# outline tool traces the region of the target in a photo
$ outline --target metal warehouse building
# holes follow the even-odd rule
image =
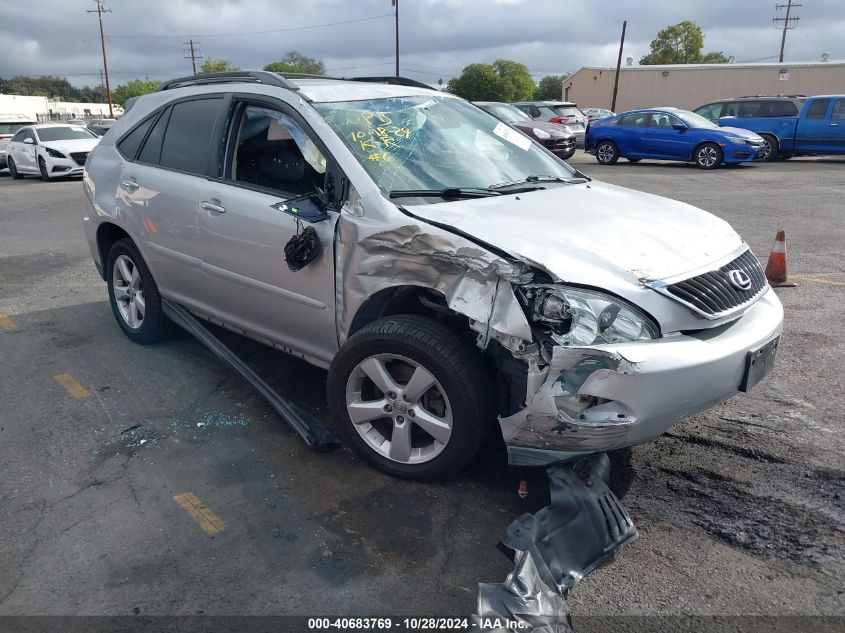
[[[809,96],[820,94],[845,94],[845,62],[804,62],[800,63],[711,64],[625,66],[621,67],[616,107],[617,112],[643,107],[670,106],[692,109],[715,99],[752,95],[800,94]],[[563,82],[563,98],[575,102],[582,107],[611,108],[615,68],[601,67],[583,67]]]

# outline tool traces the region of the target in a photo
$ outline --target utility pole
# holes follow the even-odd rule
[[[113,112],[112,97],[109,82],[107,60],[102,13],[111,13],[111,10],[104,8],[103,4],[104,0],[94,0],[97,5],[97,10],[89,10],[85,12],[98,14],[103,60],[104,73],[106,94],[109,107],[109,115],[112,119],[114,115]]]
[[[618,87],[622,56],[626,31],[627,21],[626,19],[623,24],[620,42],[618,57],[612,97],[611,111],[616,112],[616,106]]]
[[[196,42],[190,39],[188,42],[183,42],[184,50],[184,59],[190,59],[192,64],[193,74],[197,75],[196,60],[203,57],[202,53],[199,49],[200,42]]]
[[[394,9],[395,15],[395,74],[397,78],[400,76],[399,57],[399,0],[391,0],[391,3]]]
[[[782,18],[778,17],[773,18],[773,23],[783,22],[782,37],[780,49],[779,62],[783,64],[784,58],[784,53],[787,30],[795,28],[799,19],[801,19],[798,16],[790,17],[791,11],[794,6],[796,8],[804,5],[794,3],[793,0],[787,0],[787,4],[777,4],[775,9],[779,11],[785,8],[786,12],[785,17]]]

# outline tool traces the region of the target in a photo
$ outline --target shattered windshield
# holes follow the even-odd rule
[[[319,103],[314,106],[342,139],[384,193],[401,190],[482,189],[505,182],[520,181],[540,175],[563,179],[577,177],[576,172],[528,138],[494,117],[462,100],[450,97],[422,95],[347,102]]]

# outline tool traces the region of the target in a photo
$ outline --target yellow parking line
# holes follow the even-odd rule
[[[0,315],[0,329],[7,331],[12,331],[16,329],[16,325],[14,323],[10,318],[6,316]]]
[[[836,286],[845,286],[845,282],[837,281],[813,275],[804,275],[799,274],[795,275],[790,275],[789,278],[804,281]]]
[[[69,373],[63,373],[53,377],[62,386],[63,386],[70,396],[76,399],[81,399],[89,396],[90,392]]]
[[[224,529],[224,522],[218,517],[192,492],[186,492],[174,496],[173,498],[208,535],[212,536],[218,533]]]

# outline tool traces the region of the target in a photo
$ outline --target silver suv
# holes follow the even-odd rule
[[[90,154],[83,185],[88,202],[84,223],[93,258],[106,283],[116,321],[131,341],[149,344],[168,329],[161,299],[180,304],[193,314],[328,369],[327,395],[336,428],[345,443],[371,464],[394,475],[424,479],[452,474],[470,461],[497,420],[513,465],[538,465],[644,442],[682,419],[752,387],[770,371],[782,326],[782,308],[749,248],[727,223],[690,205],[590,180],[521,133],[459,98],[405,80],[399,85],[325,78],[288,78],[263,71],[175,79],[136,101]]]

